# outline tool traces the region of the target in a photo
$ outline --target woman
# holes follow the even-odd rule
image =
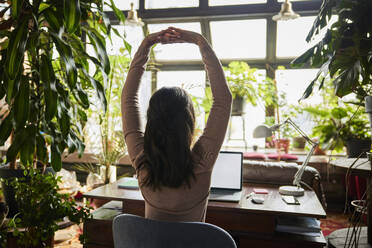
[[[205,221],[205,216],[210,186],[212,169],[224,139],[229,119],[231,108],[232,97],[227,85],[221,65],[209,44],[200,34],[176,28],[171,27],[166,30],[148,35],[141,44],[132,61],[122,93],[121,102],[124,134],[130,158],[133,166],[136,170],[142,194],[145,200],[145,217],[153,219],[167,221]],[[160,89],[151,97],[147,114],[147,122],[145,132],[141,131],[140,116],[138,102],[138,93],[141,77],[144,71],[150,49],[156,43],[168,44],[175,43],[192,43],[199,47],[209,78],[214,100],[206,126],[202,134],[193,147],[191,147],[195,123],[194,111],[191,99],[183,89],[176,87]]]

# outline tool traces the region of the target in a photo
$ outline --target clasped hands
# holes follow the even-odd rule
[[[195,32],[190,31],[177,28],[173,27],[170,27],[165,30],[158,32],[150,34],[145,38],[146,43],[150,46],[151,46],[158,43],[164,44],[183,43],[192,43],[198,45],[199,45],[205,40],[203,36]]]

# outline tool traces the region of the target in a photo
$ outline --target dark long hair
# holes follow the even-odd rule
[[[191,99],[184,89],[177,87],[163,87],[154,93],[150,100],[147,112],[147,122],[144,137],[144,149],[146,160],[143,165],[147,169],[147,174],[142,185],[151,187],[155,190],[163,186],[177,188],[185,183],[190,187],[191,180],[195,177],[193,170],[194,166],[191,154],[191,145],[195,124],[195,117],[193,105]]]

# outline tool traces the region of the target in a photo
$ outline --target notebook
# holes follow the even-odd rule
[[[241,152],[220,151],[214,166],[211,179],[211,190],[209,200],[214,201],[220,201],[239,202],[241,198],[242,190],[242,179],[243,157],[243,153]]]

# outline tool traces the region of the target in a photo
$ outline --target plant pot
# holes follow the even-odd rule
[[[33,246],[29,246],[19,245],[17,243],[18,238],[14,236],[13,237],[12,232],[8,232],[7,243],[7,248],[39,248],[46,247],[50,248],[54,247],[54,235],[46,240],[45,242],[44,240],[44,244],[40,242],[40,243]],[[23,232],[25,231],[20,231]]]
[[[290,140],[289,139],[285,139],[284,138],[280,139],[276,139],[274,140],[276,148],[278,151],[278,152],[282,150],[284,150],[285,153],[288,153],[289,151]]]
[[[233,100],[232,107],[232,111],[231,115],[234,116],[241,116],[244,112],[244,106],[245,101],[243,97],[236,95],[234,99]]]
[[[306,139],[300,136],[292,138],[292,142],[293,142],[292,144],[293,148],[302,149],[304,149],[306,144]]]
[[[5,184],[7,183],[2,182],[2,188],[6,204],[8,205],[9,211],[7,217],[10,218],[14,217],[18,212],[18,209],[17,204],[15,198],[14,190],[12,186]],[[1,165],[0,168],[0,178],[5,179],[19,178],[24,177],[24,171],[20,169],[9,169],[9,165]]]
[[[115,176],[117,175],[116,170],[116,166],[112,166],[112,164],[109,168],[108,174],[108,178],[106,178],[106,168],[105,166],[101,166],[100,169],[100,174],[102,178],[103,178],[105,183],[111,183],[115,182],[117,177]]]
[[[349,158],[355,158],[359,157],[361,153],[365,153],[360,157],[366,157],[366,152],[370,151],[371,147],[371,140],[369,139],[359,140],[361,139],[351,139],[346,141],[346,148],[347,154]]]

